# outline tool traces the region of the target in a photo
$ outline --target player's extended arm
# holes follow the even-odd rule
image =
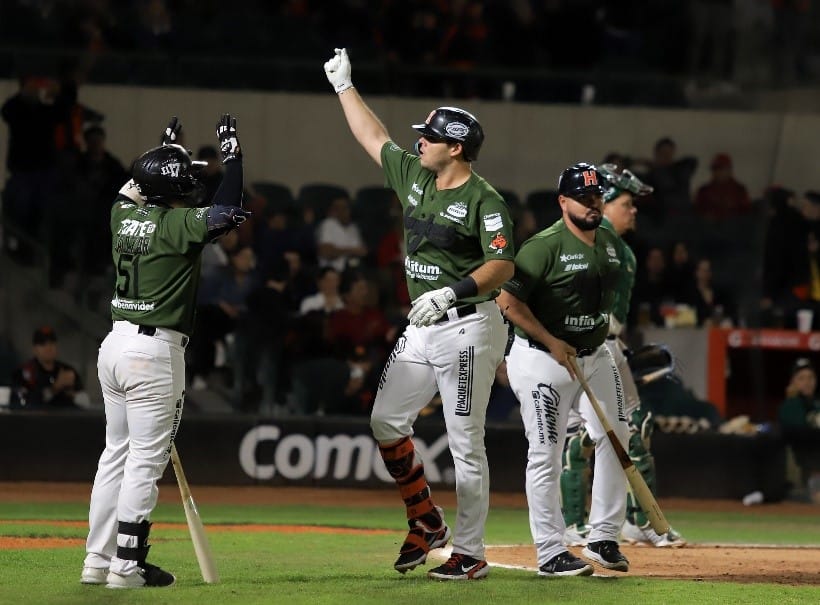
[[[224,175],[212,201],[214,205],[242,207],[243,187],[243,173],[242,150],[238,140],[236,125],[236,119],[229,114],[224,114],[216,126],[216,132],[219,143],[224,169]]]
[[[323,65],[329,81],[337,93],[351,131],[359,143],[376,163],[381,167],[381,150],[383,146],[390,138],[385,126],[365,103],[352,84],[351,77],[351,66],[346,49],[335,49],[335,55]]]
[[[539,342],[547,348],[554,359],[567,370],[571,378],[575,380],[575,375],[567,359],[569,355],[576,355],[576,350],[566,342],[552,335],[535,316],[528,305],[506,290],[502,290],[496,301],[505,317],[511,322],[523,330],[530,338]]]

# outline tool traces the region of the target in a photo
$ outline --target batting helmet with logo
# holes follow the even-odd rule
[[[603,177],[592,164],[582,162],[577,163],[563,171],[559,178],[558,187],[558,194],[574,198],[574,197],[593,194],[603,195],[605,191]]]
[[[411,125],[414,129],[429,139],[441,139],[462,144],[464,160],[471,161],[476,160],[484,140],[483,129],[475,116],[462,109],[454,107],[440,107],[432,111],[424,123]]]
[[[142,154],[134,163],[132,169],[132,176],[141,195],[151,202],[169,202],[175,199],[183,200],[188,202],[197,201],[205,188],[195,176],[199,164],[192,161],[186,149],[181,146],[173,144],[159,146],[151,149]]]

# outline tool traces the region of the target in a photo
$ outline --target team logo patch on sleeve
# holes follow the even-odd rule
[[[488,232],[497,231],[504,227],[503,220],[500,213],[491,213],[483,216],[484,229]]]
[[[489,244],[490,249],[495,250],[499,255],[508,245],[508,241],[503,233],[497,232]]]

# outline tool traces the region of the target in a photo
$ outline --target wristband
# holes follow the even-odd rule
[[[478,286],[472,276],[468,276],[451,286],[457,300],[468,298],[478,295]]]

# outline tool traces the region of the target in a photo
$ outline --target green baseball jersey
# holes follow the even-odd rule
[[[515,260],[516,267],[513,279],[504,284],[503,288],[527,304],[535,316],[551,334],[577,348],[597,347],[604,342],[608,331],[608,317],[614,298],[614,287],[619,275],[621,262],[617,254],[617,237],[612,231],[597,229],[594,246],[590,246],[574,235],[560,218],[556,223],[532,237],[523,244]],[[516,334],[527,339],[524,331],[516,327]]]
[[[406,252],[405,267],[410,298],[414,300],[422,293],[451,285],[461,280],[487,261],[496,259],[513,261],[515,256],[513,244],[513,224],[507,207],[503,199],[491,185],[475,173],[462,185],[454,189],[436,190],[436,174],[421,166],[419,158],[388,140],[381,150],[381,159],[387,185],[396,192],[403,208]],[[478,302],[493,299],[498,292],[467,298],[463,302]]]
[[[617,233],[608,219],[604,218],[600,227],[614,233],[617,239],[616,251],[621,262],[621,268],[615,288],[615,297],[612,308],[612,313],[621,325],[625,324],[630,305],[631,296],[635,281],[637,265],[635,254],[629,246]]]
[[[196,297],[200,276],[201,252],[208,239],[206,219],[207,208],[171,208],[153,205],[139,206],[125,196],[118,196],[111,210],[112,255],[117,274],[115,289],[111,305],[113,320],[124,320],[137,324],[173,329],[189,335],[192,331]]]

